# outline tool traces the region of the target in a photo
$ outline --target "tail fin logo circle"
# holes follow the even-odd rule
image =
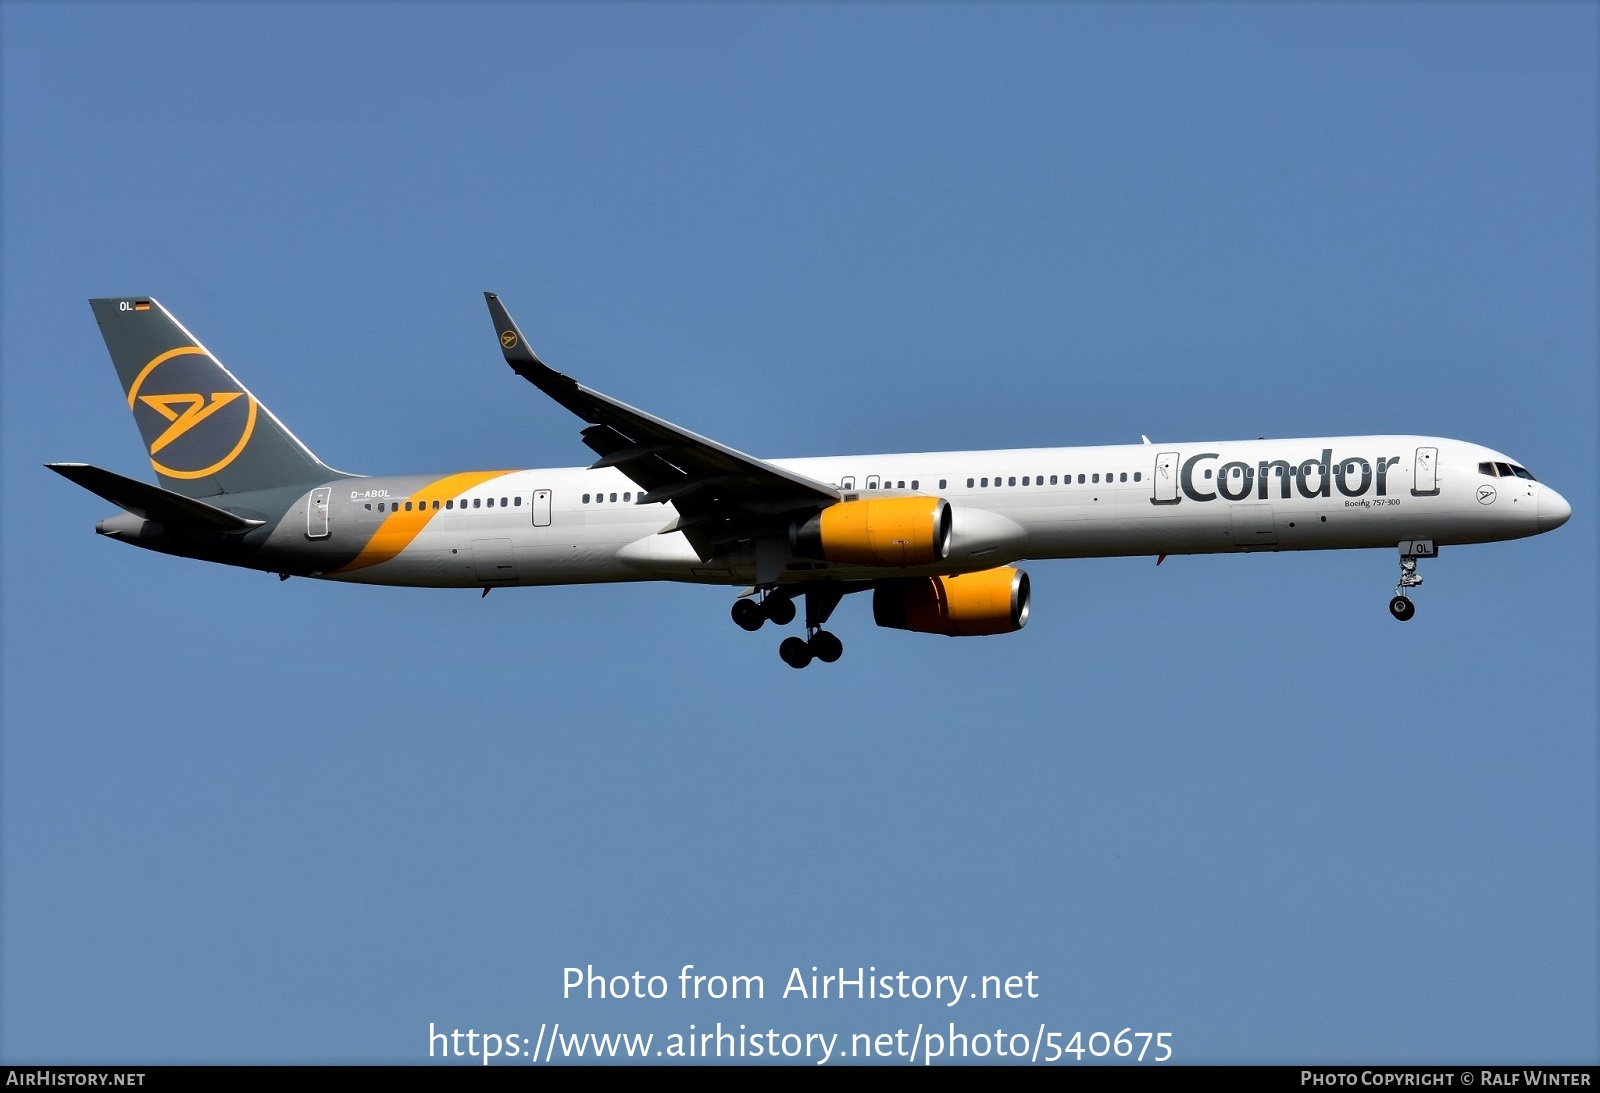
[[[128,402],[139,425],[154,469],[164,476],[179,479],[198,479],[214,474],[230,465],[247,447],[257,420],[258,403],[242,389],[198,346],[186,346],[160,354],[145,365],[129,389]]]
[[[516,347],[519,341],[518,334],[514,331],[509,330],[504,332],[500,336],[500,340],[503,348],[508,350]]]

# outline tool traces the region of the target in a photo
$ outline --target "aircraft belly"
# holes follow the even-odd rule
[[[446,549],[424,549],[413,546],[400,555],[386,562],[345,572],[333,572],[315,575],[349,583],[423,587],[467,587],[476,583],[466,577],[460,558],[454,551]]]

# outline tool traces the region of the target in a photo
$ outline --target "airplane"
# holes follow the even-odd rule
[[[160,486],[79,462],[45,466],[125,511],[95,524],[103,537],[164,553],[297,577],[370,584],[491,590],[503,586],[666,580],[744,588],[732,604],[732,620],[745,630],[792,623],[804,599],[803,633],[782,640],[779,657],[793,668],[839,660],[843,642],[824,627],[843,595],[870,591],[878,626],[949,636],[997,635],[1024,628],[1032,594],[1023,560],[1188,554],[1364,548],[1397,550],[1401,572],[1389,605],[1392,618],[1408,622],[1416,610],[1407,592],[1423,582],[1416,563],[1448,546],[1515,539],[1557,529],[1572,515],[1569,503],[1514,459],[1476,444],[1430,436],[1389,435],[1122,445],[776,459],[753,457],[591,390],[543,363],[495,294],[484,293],[497,339],[509,368],[586,423],[579,436],[598,457],[586,467],[460,471],[441,475],[362,476],[331,469],[317,458],[156,300],[145,297],[97,298],[90,302]]]

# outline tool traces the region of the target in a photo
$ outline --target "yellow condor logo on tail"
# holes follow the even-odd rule
[[[208,405],[204,395],[197,393],[140,396],[140,401],[151,407],[173,424],[150,446],[150,454],[153,455],[228,403],[242,396],[242,392],[214,392]],[[181,414],[173,406],[187,403]]]
[[[245,392],[239,390],[204,393],[180,392],[146,395],[138,394],[148,379],[161,365],[174,358],[191,354],[206,355],[198,345],[171,350],[152,359],[141,371],[129,389],[128,400],[130,410],[141,402],[171,424],[150,444],[149,453],[152,465],[161,475],[181,479],[202,478],[224,469],[236,459],[249,442],[257,418],[257,402]],[[247,400],[247,412],[237,440],[222,458],[204,467],[183,469],[166,466],[155,458],[156,454],[241,397]],[[230,437],[223,437],[211,450],[221,447]]]

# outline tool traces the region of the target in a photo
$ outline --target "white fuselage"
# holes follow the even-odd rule
[[[953,508],[952,555],[939,565],[892,571],[785,556],[780,581],[849,580],[980,570],[1024,559],[1383,547],[1418,538],[1444,545],[1519,538],[1559,525],[1571,510],[1555,491],[1528,478],[1485,475],[1481,465],[1511,463],[1507,456],[1475,444],[1433,437],[1400,435],[903,454],[771,460],[782,468],[837,487],[847,499],[902,495],[942,496]],[[461,489],[464,476],[364,478],[336,482],[327,515],[330,536],[364,536],[388,546],[359,563],[318,576],[370,583],[448,587],[472,587],[666,579],[725,584],[751,584],[757,571],[753,551],[704,560],[672,526],[676,513],[670,504],[637,504],[640,488],[615,468],[502,471]],[[403,511],[407,503],[438,506],[423,522]]]

